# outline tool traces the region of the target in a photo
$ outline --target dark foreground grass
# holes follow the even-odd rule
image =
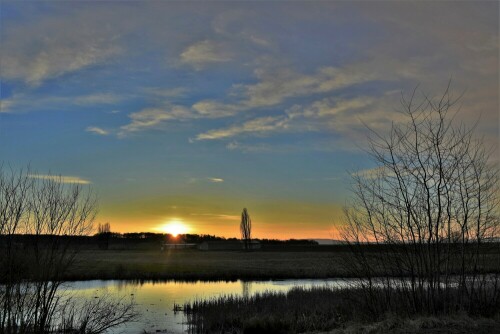
[[[333,289],[325,287],[311,289],[295,288],[286,293],[270,292],[256,295],[248,298],[229,296],[208,300],[195,301],[184,305],[184,311],[187,315],[191,333],[303,333],[311,332],[358,333],[493,333],[500,331],[500,305],[496,305],[486,319],[479,314],[474,319],[463,313],[448,314],[436,318],[422,315],[407,314],[403,308],[397,311],[387,309],[386,305],[369,305],[364,298],[364,291],[360,289]],[[378,309],[374,313],[374,306]]]
[[[196,301],[183,306],[193,333],[299,333],[309,331],[323,331],[338,327],[345,322],[346,316],[357,312],[347,301],[350,297],[346,290],[335,291],[327,288],[318,288],[309,290],[296,288],[287,293],[271,292],[255,295],[248,298],[230,296],[207,300]]]
[[[388,333],[393,334],[484,334],[495,334],[500,332],[500,320],[493,318],[472,318],[464,314],[460,315],[432,317],[423,316],[410,318],[404,318],[392,315],[387,316],[384,320],[367,324],[359,323],[349,323],[344,327],[331,330],[323,333],[334,334],[384,334]]]

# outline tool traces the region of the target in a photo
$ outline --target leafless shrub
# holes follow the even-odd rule
[[[87,299],[79,302],[73,298],[66,299],[59,309],[59,316],[60,322],[56,331],[63,333],[73,333],[76,331],[83,334],[98,334],[103,333],[112,328],[135,320],[137,316],[134,308],[135,304],[131,301],[124,300],[124,298],[116,299],[109,295],[102,295],[97,298]]]
[[[384,305],[401,310],[401,306],[410,313],[421,312],[432,314],[460,310],[475,312],[497,305],[500,295],[498,275],[490,274],[483,270],[487,261],[498,261],[500,228],[499,210],[498,167],[492,158],[492,151],[485,148],[483,141],[474,137],[474,128],[458,123],[455,119],[458,102],[452,95],[448,87],[443,95],[437,99],[426,96],[418,102],[414,91],[410,98],[402,97],[402,112],[408,123],[394,124],[387,136],[372,131],[368,153],[377,166],[368,172],[353,173],[353,197],[345,209],[345,227],[342,233],[354,252],[355,261],[348,264],[354,273],[363,279],[367,299],[373,298],[374,276],[382,276],[386,293],[383,303],[369,302],[373,305]],[[408,277],[395,287],[393,277]],[[400,304],[391,305],[397,293]],[[458,293],[450,293],[457,287]]]
[[[70,236],[82,236],[91,232],[96,212],[96,200],[89,189],[79,184],[65,184],[61,177],[35,178],[29,169],[17,172],[0,168],[0,268],[0,332],[8,334],[13,333],[46,333],[52,331],[55,325],[61,321],[58,312],[64,299],[59,294],[63,279],[63,274],[73,266],[78,247],[72,244]],[[117,313],[114,317],[107,317],[113,323],[128,318],[128,314]],[[97,311],[96,307],[104,307],[98,311],[105,314],[112,303],[93,305],[93,310]],[[84,314],[86,309],[80,309]]]

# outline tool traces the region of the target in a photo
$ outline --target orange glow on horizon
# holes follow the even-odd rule
[[[181,234],[186,234],[190,229],[182,220],[178,219],[171,219],[168,223],[161,226],[157,229],[165,233],[171,234],[174,238]]]
[[[226,203],[223,209],[217,207],[217,203],[211,203],[212,199],[198,198],[182,201],[177,198],[162,198],[160,200],[149,200],[145,203],[141,198],[137,202],[121,203],[114,205],[105,205],[99,216],[98,222],[110,222],[112,231],[120,233],[149,232],[155,233],[212,235],[228,238],[240,238],[240,219],[241,207],[239,203],[233,205],[231,198],[224,198],[219,201]],[[321,239],[338,238],[335,228],[340,224],[342,213],[340,206],[336,206],[329,203],[314,203],[279,201],[271,201],[264,204],[248,206],[252,221],[252,237],[262,239]],[[164,206],[168,202],[177,204],[174,206]]]
[[[181,218],[177,218],[166,219],[161,222],[156,223],[152,222],[148,225],[130,221],[125,224],[120,225],[112,223],[112,228],[114,232],[123,233],[145,232],[166,233],[176,237],[183,234],[213,235],[218,237],[231,238],[240,238],[239,222],[233,222],[224,224],[209,222],[188,221]],[[327,239],[331,238],[335,239],[339,238],[338,232],[335,227],[331,225],[326,227],[303,224],[285,223],[287,224],[262,222],[259,220],[252,229],[252,237],[259,239],[276,239],[280,240],[297,239]]]

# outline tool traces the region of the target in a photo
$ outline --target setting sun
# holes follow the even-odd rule
[[[171,220],[160,228],[163,232],[170,234],[175,237],[176,237],[180,234],[184,234],[188,232],[190,230],[189,229],[181,220],[177,219],[172,219],[174,220]]]

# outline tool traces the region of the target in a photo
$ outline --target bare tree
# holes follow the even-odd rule
[[[73,237],[89,235],[96,212],[96,199],[89,190],[78,184],[65,184],[61,177],[36,178],[29,170],[17,172],[11,170],[6,172],[0,167],[0,268],[0,306],[0,332],[9,334],[14,333],[45,333],[54,331],[62,319],[58,316],[62,306],[72,302],[71,299],[64,298],[60,293],[65,273],[72,268],[79,247],[72,242]],[[132,316],[129,309],[126,314]]]
[[[372,131],[368,153],[377,167],[369,171],[353,173],[353,198],[344,210],[346,221],[342,236],[352,247],[356,261],[350,263],[350,267],[362,278],[367,292],[367,298],[373,299],[380,287],[385,291],[383,303],[387,305],[394,301],[395,295],[409,313],[416,312],[438,313],[461,309],[472,312],[481,307],[496,305],[500,299],[498,275],[487,275],[490,264],[498,265],[499,243],[500,222],[499,213],[498,167],[492,158],[492,150],[486,149],[482,140],[475,137],[472,129],[455,120],[458,99],[453,98],[448,87],[440,98],[431,98],[425,95],[418,103],[415,90],[409,98],[402,97],[401,101],[406,123],[393,124],[387,135]],[[373,279],[377,276],[386,277],[382,281]],[[394,282],[394,277],[400,278],[398,282]]]
[[[251,219],[246,208],[244,208],[242,212],[240,227],[241,237],[244,243],[245,250],[249,250],[251,247],[251,230],[252,228]]]

